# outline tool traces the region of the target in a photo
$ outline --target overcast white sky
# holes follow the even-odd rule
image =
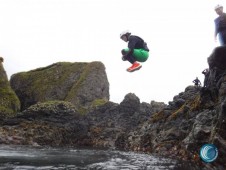
[[[214,40],[214,20],[217,16],[214,10],[214,6],[221,1],[205,0],[136,0],[0,0],[0,55],[5,58],[4,67],[9,78],[12,74],[37,68],[47,66],[53,63],[66,61],[69,62],[85,62],[100,61],[104,63],[110,85],[110,100],[119,104],[129,92],[134,93],[140,98],[141,102],[149,102],[153,100],[167,103],[172,100],[174,96],[183,91],[189,85],[193,85],[192,81],[198,76],[202,83],[204,77],[201,73],[204,69],[208,67],[207,58],[218,44]],[[150,57],[143,65],[141,70],[131,73],[126,72],[131,63],[121,61],[121,49],[126,48],[127,44],[119,38],[119,34],[125,29],[129,29],[133,34],[142,37],[148,44],[150,51]]]

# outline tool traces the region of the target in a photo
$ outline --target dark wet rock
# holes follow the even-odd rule
[[[161,102],[151,101],[150,106],[152,108],[153,112],[158,112],[165,108],[167,105],[163,102]]]
[[[176,99],[175,105],[178,107],[182,106],[185,102],[185,100],[180,98],[177,100]]]
[[[223,70],[225,70],[226,66],[226,47],[224,46],[219,46],[221,47],[216,47],[213,51],[211,55],[209,56],[208,60],[209,68],[211,69],[216,67],[217,68]]]
[[[70,102],[58,101],[49,101],[51,102],[39,103],[32,106],[25,110],[16,117],[9,119],[5,119],[2,124],[4,125],[0,128],[0,133],[4,133],[6,137],[0,142],[7,144],[11,142],[7,139],[10,137],[18,137],[17,144],[34,145],[41,145],[58,146],[62,146],[74,144],[78,144],[80,140],[87,136],[88,132],[87,123],[83,121],[78,121],[83,119],[83,117]]]
[[[132,114],[137,111],[139,110],[140,102],[139,98],[134,94],[130,93],[131,94],[127,94],[124,99],[120,104],[120,109],[121,107],[120,111],[123,112],[130,114]]]
[[[194,123],[192,129],[189,134],[183,142],[187,145],[185,146],[192,150],[192,146],[193,147],[197,145],[199,145],[201,148],[201,144],[210,142],[209,141],[209,138],[211,134],[213,121],[214,120],[214,116],[216,116],[216,112],[215,111],[211,111],[207,110],[203,112],[202,112],[197,115]]]

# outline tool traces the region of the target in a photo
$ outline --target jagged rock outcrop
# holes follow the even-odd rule
[[[0,57],[0,119],[10,116],[14,116],[20,109],[20,102],[18,98],[15,93],[10,86],[7,75],[3,66],[3,59],[4,58]]]
[[[61,101],[47,101],[49,102],[40,103],[33,105],[15,117],[10,119],[5,119],[0,127],[0,144],[13,144],[32,145],[36,146],[38,145],[59,146],[63,146],[71,144],[75,144],[82,140],[83,136],[87,136],[87,124],[82,125],[82,121],[78,121],[82,117],[80,113],[78,113],[75,106],[69,102]]]
[[[83,63],[79,63],[59,62],[43,68],[39,68],[31,71],[14,74],[11,78],[10,83],[12,87],[15,91],[21,102],[21,106],[22,110],[23,110],[34,104],[38,102],[44,102],[52,100],[59,100],[71,102],[73,104],[78,107],[82,106],[83,107],[89,106],[94,100],[101,99],[108,101],[109,99],[109,85],[104,65],[100,62]]]
[[[193,86],[188,86],[185,91],[175,96],[173,101],[168,103],[170,105],[165,106],[158,112],[153,113],[148,120],[142,124],[142,127],[136,129],[133,133],[138,135],[134,136],[132,141],[127,134],[124,138],[124,142],[125,144],[129,142],[131,144],[130,146],[126,145],[122,147],[128,150],[136,148],[136,150],[143,151],[153,152],[172,155],[173,153],[169,152],[174,146],[178,146],[183,139],[189,134],[192,128],[192,124],[194,123],[196,114],[197,114],[199,109],[200,97],[199,92],[200,88]],[[176,150],[174,154],[177,154]],[[133,141],[136,141],[135,144]]]
[[[133,131],[147,121],[154,112],[156,108],[147,103],[141,103],[138,97],[134,94],[131,93],[126,95],[123,101],[119,104],[111,102],[100,103],[91,109],[93,110],[84,115],[80,113],[74,105],[69,102],[61,101],[50,101],[33,105],[13,118],[4,120],[1,124],[0,131],[1,136],[0,139],[0,143],[8,144],[12,143],[15,144],[38,145],[61,146],[91,146],[110,147],[115,148],[115,146],[122,149],[125,144],[123,139],[128,133],[131,138],[133,138]],[[137,109],[134,111],[130,106],[136,104]],[[159,110],[160,106],[155,102]]]
[[[167,106],[164,102],[157,102],[153,100],[152,100],[150,104],[152,109],[154,109],[153,112],[155,113],[160,111]]]
[[[174,97],[172,102],[169,102],[169,105],[159,112],[153,115],[149,120],[150,121],[144,123],[143,127],[137,130],[135,134],[140,134],[134,139],[135,143],[131,146],[138,146],[139,149],[169,156],[177,155],[183,159],[192,160],[199,164],[206,169],[226,169],[226,120],[226,111],[225,107],[226,99],[226,45],[215,49],[208,59],[209,67],[209,73],[207,79],[207,87],[202,87],[188,86],[185,91]],[[212,143],[216,145],[219,150],[219,155],[216,161],[211,164],[204,163],[200,160],[199,153],[201,146],[207,143]],[[124,137],[126,144],[130,137]]]

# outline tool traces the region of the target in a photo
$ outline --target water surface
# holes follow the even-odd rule
[[[125,152],[112,150],[94,149],[84,149],[55,148],[36,148],[25,146],[12,146],[0,145],[0,170],[36,170],[34,169],[43,170],[83,170],[89,169],[92,170],[181,170],[181,169],[185,170],[192,169],[190,165],[180,162],[171,159],[148,155],[149,154],[140,154],[132,152]]]

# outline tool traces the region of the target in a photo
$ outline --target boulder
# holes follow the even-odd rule
[[[67,101],[79,107],[81,106],[85,107],[90,105],[94,100],[99,99],[109,100],[109,84],[105,70],[104,65],[100,62],[83,63],[81,62],[72,63],[68,62],[60,62],[53,64],[46,67],[40,68],[26,72],[23,72],[12,75],[10,82],[11,86],[15,91],[21,102],[22,111],[30,106],[39,102],[44,102],[52,100],[58,100]]]
[[[208,58],[207,60],[209,65],[209,74],[207,80],[208,78],[207,86],[211,88],[217,87],[218,88],[220,87],[222,79],[223,76],[226,75],[226,46],[222,46],[215,48],[212,53]]]
[[[138,110],[140,105],[140,99],[135,95],[136,94],[130,93],[126,95],[124,99],[120,104],[120,111],[125,113],[132,114]]]
[[[209,68],[211,69],[215,67],[219,68],[217,69],[225,70],[226,66],[226,46],[221,46],[216,48],[215,48],[212,53],[208,58],[208,60]]]

